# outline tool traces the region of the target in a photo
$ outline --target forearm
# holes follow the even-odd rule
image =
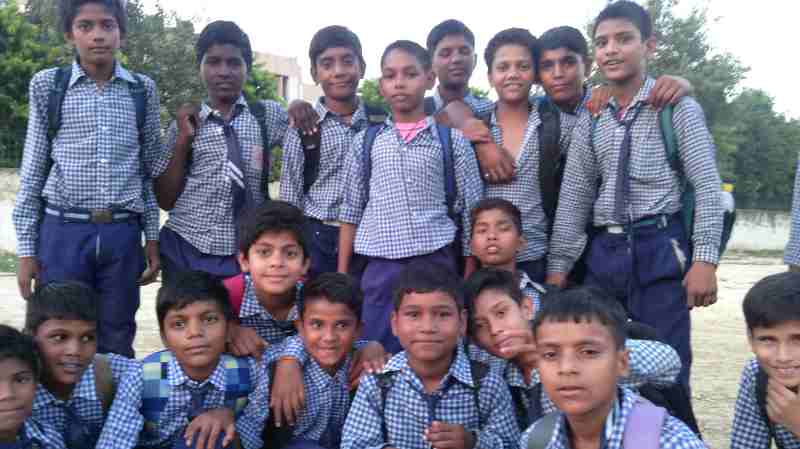
[[[186,169],[190,151],[191,151],[191,139],[179,137],[172,151],[172,157],[164,172],[156,178],[154,185],[156,197],[158,201],[158,205],[165,210],[171,210],[174,206],[184,187],[186,178]]]
[[[339,239],[339,248],[337,264],[337,271],[343,273],[347,273],[350,267],[351,260],[354,250],[354,244],[357,227],[353,224],[349,223],[342,223],[340,228]]]

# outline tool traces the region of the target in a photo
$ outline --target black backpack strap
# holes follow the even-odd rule
[[[545,449],[551,440],[560,416],[557,412],[553,412],[546,415],[539,420],[529,435],[526,447],[529,449]]]
[[[312,135],[304,138],[300,129],[296,130],[303,148],[304,159],[303,172],[303,193],[307,194],[314,183],[318,179],[321,154],[321,129]]]
[[[267,114],[266,107],[262,101],[256,101],[248,104],[249,111],[255,118],[258,123],[262,140],[263,153],[262,168],[261,190],[265,200],[270,200],[269,191],[270,162],[271,156],[271,148],[269,148],[269,139],[268,128],[266,122],[266,116]]]
[[[52,143],[61,125],[61,115],[62,105],[68,88],[72,73],[72,65],[66,65],[57,68],[54,77],[54,84],[48,95],[48,107],[47,111],[48,125],[48,142]]]
[[[429,116],[434,115],[437,111],[436,101],[434,97],[425,97],[423,103],[424,113]]]
[[[755,380],[756,381],[755,392],[756,399],[759,411],[762,419],[768,428],[770,441],[774,441],[778,449],[783,449],[782,445],[776,437],[775,426],[773,422],[769,418],[767,411],[767,395],[768,375],[759,365]]]
[[[386,422],[385,415],[386,401],[388,394],[388,392],[392,387],[394,383],[394,374],[398,373],[394,371],[389,372],[384,372],[376,374],[376,383],[379,390],[380,396],[381,424],[381,429],[384,443],[388,444],[389,441],[388,436],[388,428]]]
[[[363,103],[366,116],[369,124],[383,124],[389,116],[386,111],[379,107]]]
[[[288,423],[282,423],[281,427],[275,426],[274,416],[269,416],[264,424],[262,432],[262,441],[266,442],[269,441],[269,448],[280,449],[288,445],[293,438],[295,426]],[[276,363],[272,362],[269,366],[269,379],[274,379],[275,375]],[[271,397],[271,383],[270,383],[267,395],[268,401]]]
[[[537,99],[537,109],[541,122],[538,133],[539,147],[539,179],[542,204],[545,214],[552,225],[554,220],[558,201],[559,193],[564,171],[564,158],[560,146],[560,110],[547,98]]]
[[[445,199],[448,210],[448,216],[457,223],[454,210],[455,206],[457,187],[455,177],[455,173],[451,134],[451,129],[444,125],[436,124],[434,130],[442,148],[442,152],[445,188]]]
[[[129,83],[130,94],[134,103],[138,133],[140,146],[143,147],[145,143],[145,126],[146,122],[147,94],[144,81],[140,75],[132,72],[135,82]]]
[[[478,414],[479,423],[479,427],[483,427],[484,421],[481,411],[480,391],[483,380],[489,372],[489,366],[483,363],[472,360],[470,360],[470,370],[474,387],[472,391],[474,403]]]
[[[372,170],[371,157],[371,151],[377,135],[383,127],[383,124],[370,124],[366,130],[362,146],[362,170],[366,201],[368,201],[370,192],[371,168]]]

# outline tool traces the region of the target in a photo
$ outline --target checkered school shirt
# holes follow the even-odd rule
[[[519,288],[523,295],[531,298],[534,308],[534,314],[540,310],[541,306],[541,299],[544,292],[543,287],[537,283],[533,282],[525,271],[521,270],[516,270],[519,277]]]
[[[298,132],[292,130],[286,134],[283,145],[283,158],[280,189],[280,197],[304,211],[305,215],[323,221],[334,221],[338,219],[343,192],[343,169],[345,154],[353,149],[351,145],[354,136],[368,125],[367,111],[361,102],[353,114],[350,126],[336,114],[326,108],[323,97],[317,102],[315,109],[319,117],[318,126],[321,131],[319,170],[317,178],[306,195],[303,191],[305,159],[305,153]]]
[[[738,395],[735,406],[731,437],[731,449],[741,449],[766,448],[770,447],[770,437],[767,423],[762,417],[756,398],[756,375],[760,366],[755,358],[748,362],[743,371],[740,382]],[[774,424],[776,438],[783,449],[800,449],[800,438],[796,437],[785,427],[779,424]]]
[[[191,380],[183,371],[176,358],[172,358],[167,365],[167,379],[172,388],[170,397],[160,416],[157,428],[157,438],[153,439],[143,433],[144,419],[141,413],[144,382],[142,369],[132,369],[127,372],[118,388],[114,402],[96,447],[100,449],[131,449],[139,446],[156,448],[172,444],[177,438],[181,438],[188,422],[188,414],[191,401],[191,390],[211,385],[203,404],[204,411],[224,407],[224,394],[226,386],[224,365],[221,361],[206,381],[201,383]],[[261,433],[264,421],[269,413],[268,402],[269,380],[262,365],[250,358],[250,379],[254,389],[248,396],[249,403],[236,421],[236,431],[245,449],[259,449],[262,445]]]
[[[624,136],[624,126],[615,118],[618,108],[613,98],[600,117],[592,140],[592,119],[588,113],[582,114],[574,132],[568,155],[548,261],[548,271],[563,273],[569,272],[587,242],[585,226],[592,214],[595,227],[619,224],[614,220],[615,190],[620,147]],[[693,260],[716,264],[722,228],[722,210],[720,200],[720,179],[715,160],[715,148],[701,108],[694,99],[684,97],[674,109],[673,124],[678,141],[681,164],[696,190],[696,220],[693,237],[694,249]],[[644,108],[632,128],[632,148],[629,165],[631,181],[630,201],[634,222],[657,214],[674,214],[680,210],[680,178],[671,169],[666,157],[659,121],[658,111],[644,103],[656,81],[649,77],[623,116],[629,121],[639,108]]]
[[[612,408],[614,412],[611,421],[606,424],[604,449],[623,449],[623,439],[627,420],[635,403],[639,398],[638,394],[625,388],[619,388],[618,393],[621,397],[621,406]],[[668,415],[661,428],[659,443],[659,449],[706,449],[706,445],[683,423],[675,417]],[[574,446],[567,440],[569,431],[566,426],[566,417],[559,411],[560,417],[555,427],[551,440],[545,449],[570,449]],[[532,430],[538,422],[526,430],[519,441],[519,449],[527,449],[528,438]]]
[[[59,434],[64,435],[66,431],[66,407],[73,407],[80,421],[86,424],[93,431],[95,436],[99,435],[104,422],[102,398],[98,397],[97,392],[95,370],[95,362],[92,362],[86,369],[80,380],[76,385],[69,400],[63,401],[57,398],[40,383],[37,388],[33,404],[33,417],[52,426]],[[123,375],[131,368],[140,366],[137,361],[114,354],[106,354],[112,377],[113,385],[119,385]]]
[[[791,216],[791,228],[789,240],[785,249],[784,262],[789,265],[800,265],[800,159],[798,159],[797,170],[795,178]]]
[[[12,215],[18,242],[18,256],[24,257],[37,255],[38,231],[46,203],[62,208],[101,209],[122,209],[141,214],[146,240],[158,240],[158,208],[153,189],[153,165],[160,151],[160,108],[155,82],[140,74],[146,92],[147,106],[144,130],[144,149],[140,144],[134,103],[130,91],[130,82],[135,82],[134,76],[117,62],[111,78],[99,91],[95,82],[89,78],[77,62],[73,62],[69,86],[63,101],[61,113],[61,126],[50,149],[48,138],[48,105],[50,91],[54,88],[56,68],[47,69],[37,73],[31,80],[29,90],[29,118],[20,176],[20,187]],[[48,167],[52,159],[52,167],[48,173]]]
[[[261,305],[256,295],[255,288],[250,275],[245,273],[245,289],[243,302],[239,314],[240,325],[254,329],[260,338],[271,344],[279,343],[287,337],[298,334],[293,322],[299,318],[297,303],[291,308],[286,320],[277,320],[270,314],[268,310]]]
[[[572,111],[570,111],[559,108],[560,114],[560,147],[563,153],[567,153],[572,140],[572,135],[581,115],[587,110],[587,105],[591,97],[591,88],[588,83],[584,83],[583,88],[583,95],[581,100],[577,107]]]
[[[45,421],[40,421],[32,417],[30,417],[24,421],[21,434],[18,434],[18,442],[21,436],[24,440],[37,443],[36,449],[65,449],[65,444],[61,435],[50,424]]]
[[[461,100],[468,105],[475,115],[476,117],[481,119],[490,115],[494,108],[494,103],[490,100],[486,98],[479,98],[469,93]],[[435,109],[438,113],[445,105],[445,101],[441,96],[437,87],[434,93],[433,97],[436,107]]]
[[[203,103],[199,112],[200,124],[192,143],[191,162],[187,170],[185,187],[176,202],[165,225],[177,233],[202,253],[223,256],[235,254],[237,249],[231,182],[226,170],[228,160],[226,143],[222,124],[216,120],[209,120],[210,116],[223,117],[218,111],[214,111],[207,103]],[[231,122],[240,144],[248,195],[246,207],[255,206],[264,201],[261,185],[264,151],[260,128],[255,117],[249,111],[246,100],[241,95],[235,106],[239,111]],[[266,122],[269,150],[283,141],[288,125],[288,115],[281,105],[273,101],[264,101],[266,108]],[[167,137],[162,155],[156,163],[155,176],[161,175],[166,169],[172,156],[177,139],[177,124],[173,121],[167,132]]]
[[[480,388],[479,399],[482,409],[476,412],[470,364],[460,344],[448,372],[437,391],[430,395],[426,394],[422,382],[409,365],[404,351],[391,358],[384,368],[384,372],[394,372],[393,383],[386,396],[386,404],[381,404],[381,397],[376,377],[371,375],[362,379],[344,426],[341,449],[356,449],[392,447],[406,449],[426,449],[430,447],[423,437],[423,432],[435,421],[464,425],[468,431],[476,431],[478,436],[474,449],[506,449],[515,447],[519,432],[511,403],[510,393],[506,385],[497,375],[490,372],[484,378]],[[387,428],[389,441],[384,441],[380,424],[385,420]]]
[[[382,129],[378,132],[371,153],[372,167],[368,199],[366,195],[362,156],[362,147],[366,131],[360,132],[353,140],[352,149],[345,158],[345,191],[339,219],[343,222],[358,225],[355,243],[355,252],[366,256],[396,259],[429,254],[453,242],[456,234],[456,226],[448,216],[445,195],[442,151],[432,118],[428,117],[426,126],[408,144],[401,138],[391,119],[387,119]],[[460,214],[463,225],[463,242],[464,256],[469,255],[470,218],[469,212],[482,196],[482,183],[473,149],[460,131],[452,129],[451,138],[457,195],[454,211]]]

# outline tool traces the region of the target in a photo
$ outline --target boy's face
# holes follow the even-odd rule
[[[489,83],[496,91],[500,100],[504,102],[514,102],[527,101],[531,88],[535,81],[536,76],[533,59],[530,52],[526,47],[515,44],[508,44],[500,47],[496,50],[494,59],[489,70]]]
[[[436,291],[428,293],[407,293],[403,298],[398,310],[391,313],[391,325],[393,333],[399,340],[401,345],[410,357],[419,362],[435,362],[451,356],[458,342],[459,336],[464,335],[466,328],[466,317],[463,312],[459,312],[454,299],[449,295],[443,292]]]
[[[480,261],[483,267],[501,267],[515,261],[516,254],[525,244],[525,240],[508,214],[499,209],[491,209],[480,212],[476,217],[472,232],[472,236],[470,244],[472,252]]]
[[[32,413],[32,409],[37,383],[33,369],[26,363],[15,358],[6,358],[0,362],[0,442],[12,442],[16,440],[17,434],[24,422]]]
[[[209,98],[231,103],[239,98],[247,78],[247,65],[240,48],[230,44],[214,44],[206,51],[201,62],[200,69],[201,77],[207,89]]]
[[[521,304],[516,303],[510,296],[501,290],[493,289],[484,289],[473,301],[472,319],[474,324],[472,338],[474,338],[478,345],[496,357],[507,359],[511,357],[503,353],[500,349],[512,343],[517,337],[508,337],[504,335],[506,331],[515,330],[530,329],[530,321],[533,315],[533,306],[530,298],[525,297]]]
[[[539,326],[536,332],[536,344],[539,357],[538,368],[542,383],[546,392],[558,408],[570,418],[606,416],[616,395],[618,379],[628,373],[628,354],[626,349],[617,347],[609,330],[595,319],[590,321],[584,319],[577,323],[570,318],[564,322],[546,321]]]
[[[348,101],[355,97],[359,81],[363,76],[363,69],[358,56],[352,49],[345,47],[335,47],[327,49],[318,56],[311,71],[312,77],[321,87],[326,97],[340,101]]]
[[[761,367],[766,371],[767,375],[789,388],[800,386],[800,321],[786,321],[772,327],[755,327],[748,336],[751,347]]]
[[[548,96],[558,105],[569,105],[581,99],[583,94],[583,84],[586,78],[586,62],[581,55],[565,47],[543,51],[540,58],[539,67],[539,79]]]
[[[596,29],[594,38],[595,46],[595,58],[599,68],[605,77],[612,83],[621,84],[641,75],[644,71],[646,58],[655,50],[655,41],[652,37],[644,41],[638,28],[630,21],[623,19],[607,19],[599,23]]]
[[[425,69],[416,57],[403,50],[396,49],[387,54],[381,69],[382,73],[379,84],[380,92],[394,114],[407,114],[421,108],[425,92],[433,87],[434,79],[432,71]]]
[[[65,33],[65,39],[75,47],[82,63],[101,66],[110,65],[114,60],[114,53],[121,45],[121,34],[118,22],[111,11],[99,3],[88,3],[80,6],[69,31]]]
[[[302,320],[298,324],[298,330],[304,342],[306,349],[322,368],[330,373],[334,372],[350,351],[356,338],[361,332],[359,319],[348,306],[344,304],[331,302],[324,298],[318,298],[305,304]]]
[[[211,374],[216,367],[221,353],[225,350],[227,322],[223,312],[219,305],[211,300],[194,302],[180,309],[169,310],[164,318],[162,336],[165,346],[172,352],[186,374],[194,380],[204,380]]]
[[[257,291],[263,295],[277,296],[284,295],[292,290],[300,278],[306,275],[310,264],[310,259],[304,257],[304,253],[293,232],[289,231],[281,231],[277,232],[264,232],[251,246],[246,255],[240,252],[238,256],[240,265],[244,272],[249,272]]]
[[[448,35],[439,41],[434,50],[432,57],[432,62],[433,70],[442,85],[448,87],[459,88],[468,84],[476,62],[476,55],[473,47],[467,41],[464,35],[455,34],[457,35]]]
[[[40,350],[45,374],[46,382],[61,385],[74,385],[79,382],[84,372],[93,360],[97,350],[96,329],[96,323],[80,320],[69,320],[49,319],[40,324],[34,334],[34,338]]]

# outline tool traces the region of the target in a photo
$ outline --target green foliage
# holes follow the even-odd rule
[[[364,103],[374,108],[379,108],[383,110],[387,113],[390,113],[390,108],[381,95],[379,91],[379,79],[363,79],[360,86],[358,89],[358,93]]]
[[[468,88],[470,93],[477,98],[482,99],[487,99],[489,96],[489,90],[482,89],[477,87],[469,86]]]
[[[262,69],[260,66],[254,65],[244,89],[245,97],[249,99],[270,100],[274,100],[286,105],[286,101],[277,94],[277,89],[278,83],[276,77]]]

